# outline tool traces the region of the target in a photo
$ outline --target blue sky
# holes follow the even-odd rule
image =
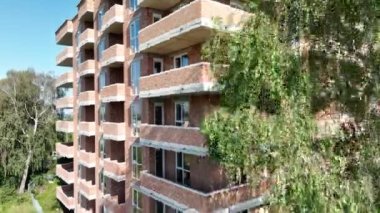
[[[55,76],[67,71],[71,68],[58,67],[54,64],[56,56],[63,47],[55,44],[55,32],[65,19],[72,18],[75,14],[77,9],[76,6],[79,0],[0,0],[0,7],[1,11],[0,16],[0,78],[4,78],[7,71],[11,69],[20,69],[33,68],[37,71],[42,72],[47,72],[52,71]]]

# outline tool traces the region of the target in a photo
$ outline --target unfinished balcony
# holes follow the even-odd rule
[[[78,48],[83,48],[87,49],[88,48],[92,48],[94,47],[95,39],[94,29],[88,28],[85,31],[80,34],[78,44]]]
[[[57,78],[55,82],[55,86],[56,88],[62,86],[66,85],[67,84],[72,84],[73,82],[73,73],[74,72],[71,71],[67,72],[61,75]]]
[[[73,129],[75,128],[73,128],[74,124],[73,126],[73,121],[65,121],[59,120],[57,121],[56,122],[56,131],[59,132],[69,133],[73,133]]]
[[[102,119],[101,125],[103,132],[103,138],[108,140],[121,141],[125,141],[126,137],[126,127],[124,115],[125,110],[124,109],[124,102],[111,102],[109,103],[102,103],[101,110],[102,112],[103,110],[101,121]]]
[[[56,143],[56,152],[59,157],[63,157],[71,159],[74,158],[74,147],[73,143]]]
[[[178,4],[182,0],[159,0],[161,1],[153,0],[138,0],[138,3],[139,7],[143,7],[155,9],[160,10],[166,10],[171,8]]]
[[[102,102],[104,103],[115,102],[124,102],[125,100],[125,92],[126,88],[124,83],[116,83],[118,84],[113,84],[103,87],[100,93],[100,97]]]
[[[77,5],[78,9],[78,16],[79,20],[91,20],[93,19],[93,15],[95,8],[94,4],[94,0],[81,0],[79,4]]]
[[[144,52],[161,54],[165,54],[173,52],[204,42],[209,39],[215,29],[221,28],[224,30],[233,30],[240,26],[242,22],[249,16],[249,14],[241,10],[233,8],[228,5],[211,0],[196,0],[172,13],[156,22],[146,27],[139,32],[140,51]],[[217,27],[215,23],[216,20],[220,20],[221,26]]]
[[[74,163],[68,163],[66,164],[60,164],[56,165],[56,175],[68,184],[73,184],[75,179],[73,164]]]
[[[125,49],[124,45],[120,44],[115,44],[108,48],[103,52],[103,55],[100,63],[102,67],[118,67],[123,66],[123,64],[125,60]]]
[[[94,75],[95,73],[95,60],[87,60],[85,61],[78,66],[78,72],[80,77],[87,75]]]
[[[174,95],[188,94],[195,93],[206,93],[219,91],[215,83],[216,82],[211,72],[210,64],[202,62],[202,63],[193,64],[188,66],[178,68],[146,76],[140,77],[140,92],[139,94],[140,98],[149,98],[165,96]]]
[[[91,181],[84,179],[80,179],[79,182],[79,190],[81,194],[85,196],[88,200],[95,200],[96,198],[96,191],[97,191],[95,183],[94,183]]]
[[[71,96],[67,96],[69,97],[64,97],[56,99],[54,102],[56,108],[58,109],[69,108],[73,108],[74,104],[73,97]]]
[[[103,201],[104,199],[104,208],[108,210],[108,212],[119,213],[125,213],[126,208],[127,210],[127,204],[126,206],[125,200],[120,199],[118,196],[105,195]]]
[[[70,185],[57,187],[56,194],[57,199],[69,210],[74,210],[75,206],[74,193],[74,185],[72,184]]]
[[[79,124],[79,135],[88,136],[95,136],[95,131],[96,127],[94,126],[96,126],[94,121],[88,121],[90,122],[82,121]]]
[[[103,18],[101,29],[101,32],[106,33],[122,33],[123,31],[124,16],[124,12],[125,10],[123,6],[119,4],[115,4],[110,8],[107,10]]]
[[[56,37],[56,43],[60,45],[63,45],[72,46],[73,36],[73,22],[70,20],[66,20],[58,29],[55,33]]]
[[[105,177],[103,180],[103,193],[104,207],[111,212],[117,213],[126,212],[126,208],[125,191],[125,181],[123,181],[119,182],[109,178]]]
[[[92,213],[96,212],[96,200],[94,199],[91,200],[86,198],[86,196],[82,194],[80,194],[80,202],[78,208],[78,212],[81,213]]]
[[[62,50],[59,54],[56,59],[56,62],[58,66],[72,67],[73,65],[73,60],[74,52],[73,47],[66,47],[66,48]]]
[[[178,184],[169,180],[155,176],[145,171],[141,173],[140,186],[136,186],[137,190],[149,197],[156,199],[161,198],[168,201],[176,202],[181,211],[191,210],[195,210],[198,212],[212,212],[218,209],[227,208],[232,205],[243,202],[258,196],[264,192],[259,189],[254,189],[248,185],[242,185],[210,192],[204,192]]]
[[[80,93],[78,98],[79,106],[88,106],[95,105],[95,91],[85,91]]]
[[[110,140],[105,140],[104,143],[104,159],[103,161],[104,175],[111,178],[117,182],[124,181],[126,176],[126,165],[127,167],[125,156],[125,150],[124,143],[116,141]]]
[[[143,146],[159,149],[171,150],[199,156],[206,156],[208,152],[207,145],[207,141],[200,131],[200,129],[196,127],[181,127],[165,125],[154,125],[142,124],[140,127],[140,144],[145,145]]]
[[[84,150],[80,150],[79,153],[79,160],[81,164],[87,166],[85,167],[94,168],[95,166],[96,158],[96,154],[93,152],[87,152]]]
[[[125,141],[126,139],[126,124],[123,122],[102,122],[101,126],[102,126],[103,131],[103,135],[104,139],[119,141]]]

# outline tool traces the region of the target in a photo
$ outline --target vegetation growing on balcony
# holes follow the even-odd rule
[[[222,88],[223,99],[222,108],[207,118],[203,126],[203,132],[208,136],[210,155],[226,167],[232,179],[247,179],[255,188],[260,181],[268,181],[272,183],[268,190],[270,194],[269,203],[282,211],[291,212],[377,212],[380,208],[380,127],[379,76],[380,64],[379,1],[373,0],[364,1],[302,0],[269,1],[251,0],[247,4],[255,14],[238,32],[232,34],[218,33],[203,50],[206,59],[212,61],[215,68],[222,64],[229,64],[228,70],[214,71]]]

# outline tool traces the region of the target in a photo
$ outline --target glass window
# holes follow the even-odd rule
[[[139,59],[135,59],[131,64],[131,86],[135,95],[138,95],[139,91],[139,84],[141,68],[141,60]]]
[[[102,5],[99,10],[98,12],[97,27],[97,28],[99,32],[102,28],[103,20],[105,12],[105,10],[104,12],[105,8],[104,5]]]
[[[190,174],[190,155],[179,152],[180,153],[176,153],[176,178],[177,182],[181,184],[186,186],[190,186],[191,185]]]
[[[107,157],[105,151],[105,147],[106,141],[105,139],[104,141],[103,134],[100,138],[99,142],[100,150],[99,154],[102,159],[108,158]]]
[[[106,48],[106,37],[102,37],[100,40],[100,41],[97,47],[97,56],[98,60],[101,60],[103,55],[103,53]]]
[[[134,189],[132,189],[132,199],[133,213],[141,213],[142,211],[142,202],[141,193],[139,192]]]
[[[177,68],[178,68],[186,66],[190,65],[189,64],[189,58],[187,54],[183,54],[185,55],[178,56],[174,58],[174,67]]]
[[[107,104],[105,103],[101,103],[99,110],[100,115],[99,118],[100,116],[100,121],[103,122],[107,121],[106,120],[106,116]]]
[[[136,11],[138,8],[138,1],[136,0],[130,0],[129,2],[129,6],[132,11]]]
[[[186,126],[189,120],[189,105],[188,101],[182,101],[180,102],[176,102],[175,105],[175,125],[178,126]]]
[[[132,145],[132,156],[133,174],[133,178],[139,179],[138,178],[140,177],[140,173],[142,169],[142,148],[138,146],[134,145],[133,147]]]
[[[141,113],[142,109],[141,105],[141,101],[140,99],[135,99],[131,105],[131,114],[132,134],[135,137],[139,137],[139,129],[141,122]]]
[[[163,59],[159,58],[154,58],[153,61],[153,73],[159,73],[163,71]]]
[[[130,46],[133,52],[138,52],[139,48],[138,34],[140,29],[140,20],[141,19],[137,18],[133,20],[130,25]]]
[[[100,74],[98,78],[99,78],[99,91],[106,86],[106,68],[102,68]]]
[[[154,23],[158,21],[162,18],[162,15],[158,13],[153,13],[153,23]]]

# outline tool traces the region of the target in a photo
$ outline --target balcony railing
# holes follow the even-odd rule
[[[102,89],[100,93],[101,97],[101,101],[104,103],[115,102],[121,102],[125,101],[125,89],[126,91],[125,84],[123,83],[119,83],[117,84],[112,84],[103,88]]]
[[[215,23],[216,20],[220,20],[221,28],[229,30],[233,30],[240,26],[242,22],[248,18],[249,14],[241,10],[233,8],[228,5],[211,0],[196,0],[172,13],[149,26],[146,27],[139,32],[140,49],[142,52],[146,52],[164,54],[176,51],[205,41],[210,38],[214,29],[218,29]]]
[[[92,200],[96,199],[96,185],[91,182],[92,181],[87,181],[83,179],[80,179],[79,183],[79,187],[80,191],[88,200]]]
[[[102,122],[103,135],[104,139],[119,141],[125,141],[127,136],[126,135],[126,126],[124,122],[122,123],[106,122]]]
[[[72,210],[75,208],[74,192],[74,190],[73,185],[69,185],[65,186],[57,187],[56,194],[57,199],[64,205],[67,209]]]
[[[83,47],[85,48],[89,46],[93,46],[95,41],[95,37],[94,30],[89,28],[88,27],[79,37],[78,48],[82,48]]]
[[[206,144],[206,139],[201,133],[199,128],[189,127],[183,127],[160,125],[155,125],[141,124],[140,129],[140,143],[146,146],[161,149],[173,150],[190,154],[201,156],[206,156],[208,151]]]
[[[113,161],[108,158],[103,160],[104,171],[106,175],[119,182],[125,180],[126,170],[126,162],[119,162],[115,160],[113,160]]]
[[[57,109],[68,108],[73,108],[74,103],[73,101],[73,97],[71,96],[67,96],[69,97],[63,97],[55,100],[55,103],[54,103]]]
[[[87,60],[85,61],[79,65],[78,69],[79,75],[80,76],[90,75],[95,73],[95,60]]]
[[[96,164],[96,154],[91,152],[87,152],[84,150],[80,150],[79,153],[79,159],[80,163],[89,168],[94,168]]]
[[[67,72],[58,77],[55,82],[55,87],[58,87],[66,84],[73,83],[73,73],[74,72],[71,71]]]
[[[242,185],[229,188],[208,193],[206,193],[190,188],[162,178],[157,177],[144,171],[141,176],[140,181],[140,187],[146,189],[142,191],[149,196],[153,193],[159,194],[198,211],[201,212],[212,212],[217,209],[224,208],[228,207],[234,204],[246,201],[263,193],[264,191],[259,186],[259,189],[255,189],[248,185]]]
[[[78,100],[79,102],[79,106],[88,106],[95,105],[95,91],[84,91],[86,92],[81,92],[79,95]]]
[[[56,143],[56,152],[60,157],[73,158],[74,156],[74,148],[73,143]]]
[[[66,20],[59,28],[56,32],[56,40],[57,44],[64,45],[66,45],[71,46],[72,44],[73,26],[73,22],[70,20]]]
[[[65,164],[60,164],[56,165],[56,175],[66,182],[66,183],[70,184],[74,183],[74,178],[75,178],[73,166],[73,163],[69,163]]]
[[[94,0],[82,0],[78,6],[78,17],[80,20],[83,19],[92,19],[92,15],[94,11]]]
[[[171,95],[176,95],[189,93],[212,92],[219,90],[215,85],[215,80],[211,72],[210,63],[198,63],[191,65],[187,66],[166,71],[160,73],[142,77],[140,79],[140,97],[142,98],[157,97]]]
[[[95,122],[80,122],[79,125],[79,133],[80,135],[89,136],[95,136]]]
[[[144,7],[156,9],[161,10],[166,10],[178,4],[181,0],[159,0],[161,1],[153,0],[138,0],[138,3],[139,7]]]
[[[75,128],[73,128],[74,124],[73,126],[73,121],[56,121],[56,131],[61,132],[69,133],[73,133],[73,129]]]
[[[101,66],[103,67],[107,66],[111,66],[115,64],[122,64],[125,60],[125,49],[124,45],[119,44],[115,44],[104,51],[103,54],[101,61]]]
[[[113,33],[122,32],[123,28],[124,18],[124,12],[125,10],[122,5],[115,4],[115,5],[110,8],[105,14],[103,20],[101,31],[104,32],[111,32]]]
[[[74,51],[72,47],[65,47],[67,48],[63,49],[61,53],[57,56],[56,61],[58,66],[65,66],[72,67],[73,63],[73,61]]]

